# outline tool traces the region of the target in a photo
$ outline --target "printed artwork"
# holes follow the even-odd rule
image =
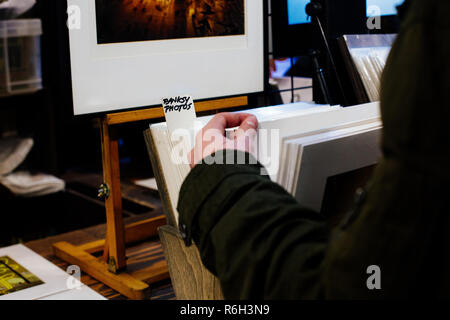
[[[97,40],[98,44],[121,43],[126,42],[160,40],[179,39],[203,37],[233,36],[245,34],[245,0],[95,0],[96,6]]]
[[[5,257],[0,257],[0,296],[15,292],[39,285],[45,283],[37,277],[15,261],[7,256],[3,256]]]

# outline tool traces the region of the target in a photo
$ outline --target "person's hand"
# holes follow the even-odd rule
[[[250,114],[242,113],[220,113],[215,116],[197,135],[194,148],[188,155],[191,168],[207,157],[218,151],[225,150],[240,150],[255,155],[256,148],[255,144],[258,125],[258,121],[256,117]],[[239,127],[238,129],[227,134],[226,129],[234,128]]]

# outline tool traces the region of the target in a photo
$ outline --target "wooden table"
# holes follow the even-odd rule
[[[45,239],[32,241],[25,244],[26,246],[50,261],[65,271],[69,265],[63,261],[54,256],[52,246],[53,242],[66,241],[76,245],[80,245],[105,238],[106,225],[97,226],[75,231],[60,235],[51,237]],[[155,238],[145,242],[137,244],[127,249],[128,268],[131,270],[139,270],[143,268],[147,265],[160,260],[165,259],[159,239]],[[83,273],[81,280],[82,282],[108,299],[117,300],[125,300],[127,298],[89,276]],[[172,300],[176,298],[169,279],[165,281],[154,285],[152,289],[151,296],[151,300]],[[152,217],[148,215],[141,215],[124,219],[126,223],[132,223]]]

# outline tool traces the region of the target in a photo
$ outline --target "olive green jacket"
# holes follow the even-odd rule
[[[334,232],[329,232],[323,219],[319,214],[303,207],[279,186],[260,174],[260,165],[196,165],[182,186],[178,208],[180,215],[180,225],[188,245],[193,239],[199,248],[204,265],[220,279],[225,297],[231,299],[343,299],[437,297],[450,297],[450,213],[448,207],[450,190],[450,0],[413,0],[387,63],[382,83],[381,105],[384,128],[382,147],[384,156],[365,192],[359,196],[356,208]],[[369,266],[379,266],[381,290],[369,289],[367,283],[373,273]]]

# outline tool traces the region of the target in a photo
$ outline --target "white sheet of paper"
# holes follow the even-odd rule
[[[84,285],[78,289],[74,289],[60,293],[55,295],[51,295],[46,297],[41,298],[38,300],[52,300],[57,301],[80,300],[107,300],[107,299],[93,290],[88,287]]]
[[[67,282],[70,276],[65,272],[27,247],[20,244],[0,249],[0,256],[8,256],[14,260],[43,281],[44,284],[29,288],[16,292],[0,296],[0,300],[37,300],[45,297],[49,298],[54,295],[65,293],[74,289],[68,289]],[[88,287],[84,292],[87,290],[92,290]],[[92,296],[92,291],[90,296]]]
[[[163,98],[162,101],[165,116],[168,128],[170,134],[174,134],[174,132],[180,129],[185,129],[190,130],[194,128],[196,119],[195,107],[194,102],[192,97],[188,95],[183,96],[178,96],[167,98]]]
[[[135,184],[142,187],[153,190],[158,190],[158,188],[157,183],[155,178],[149,178],[151,179],[139,180],[135,181]]]

